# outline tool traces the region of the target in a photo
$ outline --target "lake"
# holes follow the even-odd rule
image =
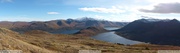
[[[109,30],[113,30],[120,29],[120,27],[104,27],[104,29]]]
[[[114,33],[116,32],[104,32],[106,33],[101,33],[97,35],[91,37],[94,39],[108,42],[113,43],[118,43],[127,45],[127,44],[131,45],[135,44],[142,43],[142,42],[130,40],[120,36],[116,34]]]
[[[62,34],[73,34],[78,32],[79,31],[81,30],[65,30],[60,32]]]
[[[106,41],[106,42],[110,42],[110,43],[120,43],[120,44],[124,44],[127,45],[128,44],[132,45],[132,44],[143,43],[138,41],[133,41],[133,40],[130,40],[120,36],[116,34],[115,34],[115,32],[112,31],[112,32],[99,33],[101,34],[95,35],[95,36],[92,36],[92,38],[97,40]],[[79,30],[76,29],[76,30],[64,30],[64,31],[58,31],[58,32],[56,32],[56,33],[60,33],[60,34],[72,34],[78,32]],[[105,27],[104,29],[106,29],[106,30],[116,30],[116,29],[120,29],[118,27]],[[54,33],[55,33],[55,32]]]
[[[78,32],[79,31],[81,30],[79,29],[74,29],[70,30],[66,30],[60,31],[62,30],[58,31],[54,31],[50,33],[57,34],[73,34]],[[115,30],[120,28],[117,27],[106,27],[103,29],[110,30]]]

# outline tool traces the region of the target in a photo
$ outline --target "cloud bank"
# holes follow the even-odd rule
[[[160,3],[162,4],[157,4],[159,5],[153,7],[155,8],[151,10],[143,9],[138,10],[142,12],[153,13],[180,13],[180,3]]]
[[[104,13],[123,13],[124,11],[119,9],[115,7],[109,8],[103,8],[95,7],[89,8],[85,7],[83,8],[79,8],[80,10],[85,11],[93,12]]]

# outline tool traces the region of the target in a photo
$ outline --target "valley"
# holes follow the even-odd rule
[[[79,50],[101,50],[102,52],[103,53],[155,53],[159,50],[179,50],[180,48],[179,46],[167,45],[160,45],[155,43],[153,44],[147,42],[141,38],[140,38],[137,36],[134,37],[134,36],[125,35],[125,32],[128,33],[130,32],[128,31],[121,31],[119,30],[123,30],[132,29],[130,28],[125,28],[128,27],[133,23],[135,23],[133,22],[130,23],[126,25],[117,27],[112,26],[107,27],[95,26],[88,27],[81,29],[77,30],[77,27],[74,31],[73,27],[72,29],[67,29],[63,30],[55,31],[57,33],[53,33],[45,30],[40,30],[35,28],[30,30],[26,30],[24,28],[21,29],[25,30],[23,33],[16,31],[8,30],[12,28],[0,28],[1,39],[5,41],[6,42],[2,42],[2,46],[0,48],[4,50],[12,50],[16,49],[17,50],[21,50],[26,53],[78,53]],[[134,38],[138,37],[139,38],[138,40],[134,39]],[[15,41],[11,43],[10,40],[14,40]],[[17,42],[20,44],[15,44],[15,42]],[[147,39],[148,39],[148,37],[144,37]],[[135,22],[139,22],[140,21],[135,21]],[[39,26],[37,27],[41,27],[43,26]],[[139,24],[137,27],[140,26]],[[120,34],[119,31],[121,32]],[[4,46],[7,45],[9,46]],[[7,39],[6,37],[7,35]],[[62,33],[63,32],[65,33]],[[13,45],[14,44],[16,45]]]
[[[180,0],[0,0],[0,53],[180,53]]]

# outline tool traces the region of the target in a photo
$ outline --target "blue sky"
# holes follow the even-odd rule
[[[75,19],[83,17],[90,17],[98,19],[103,19],[113,21],[131,21],[136,20],[141,18],[141,16],[145,16],[150,17],[162,19],[173,19],[175,18],[180,20],[180,14],[179,16],[180,10],[180,5],[179,0],[170,0],[168,1],[160,0],[121,0],[0,0],[0,21],[44,21],[60,19],[66,19],[70,18]]]

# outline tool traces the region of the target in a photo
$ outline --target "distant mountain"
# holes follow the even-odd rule
[[[0,22],[0,27],[11,29],[11,30],[23,33],[23,32],[31,30],[41,30],[51,32],[55,32],[64,30],[75,29],[81,29],[94,26],[95,27],[121,27],[126,25],[127,24],[129,23],[125,22],[114,22],[103,20],[99,20],[91,18],[85,17],[80,19],[75,19],[59,20],[46,21],[42,21],[26,22],[10,22],[6,21]]]
[[[154,19],[156,20],[148,19],[139,19],[141,20],[132,21],[134,22],[130,23],[122,28],[117,30],[116,31],[117,34],[130,39],[141,41],[148,42],[154,44],[170,45],[176,45],[180,46],[180,23],[179,21],[175,19],[171,20],[162,20]]]
[[[78,22],[78,23],[82,23],[79,25],[82,26],[82,24],[84,28],[84,26],[89,27],[93,27],[91,26],[100,27],[115,27],[119,26],[119,27],[124,26],[129,23],[127,22],[115,22],[104,20],[100,20],[92,18],[86,17],[84,17],[82,18],[74,20]],[[77,27],[79,27],[78,25]]]

